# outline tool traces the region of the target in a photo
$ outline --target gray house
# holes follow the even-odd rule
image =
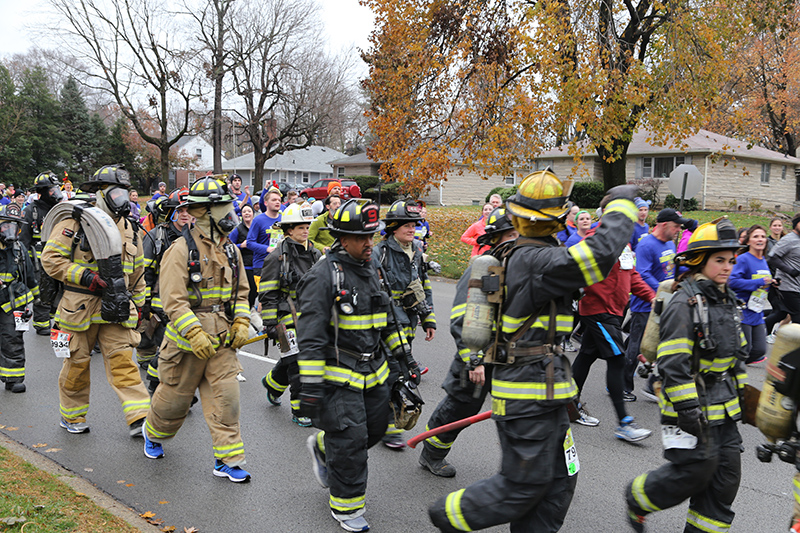
[[[290,184],[298,188],[306,187],[320,178],[333,177],[334,173],[330,162],[343,158],[345,154],[327,147],[317,146],[312,146],[305,148],[291,151],[271,157],[265,163],[263,171],[263,182],[274,181]],[[227,161],[222,164],[223,170],[227,174],[238,173],[242,178],[243,184],[252,186],[254,173],[254,155],[252,152]]]

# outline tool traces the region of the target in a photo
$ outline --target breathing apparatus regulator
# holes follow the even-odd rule
[[[228,189],[227,184],[213,176],[206,176],[192,184],[185,202],[177,207],[187,206],[191,211],[195,207],[205,207],[208,215],[209,224],[202,220],[203,216],[196,216],[197,220],[196,225],[214,240],[214,234],[215,229],[226,237],[240,223],[233,208],[233,198]]]

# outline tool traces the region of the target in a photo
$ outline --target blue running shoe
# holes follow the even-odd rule
[[[301,427],[311,427],[312,425],[312,421],[310,418],[306,417],[298,416],[293,414],[292,417],[292,421],[296,424]]]
[[[141,432],[144,439],[144,452],[145,456],[151,459],[159,459],[164,457],[164,452],[161,444],[150,441],[147,436],[145,428],[143,423],[141,428]]]
[[[307,440],[307,446],[312,458],[312,469],[316,479],[322,487],[327,488],[328,486],[328,475],[324,457],[317,447],[316,442],[316,434],[309,436]]]
[[[339,523],[342,528],[347,531],[354,532],[364,532],[369,531],[370,528],[367,522],[362,515],[356,518],[349,519],[337,517],[335,513],[334,514],[332,510],[332,515]]]
[[[233,482],[249,482],[251,478],[250,474],[242,468],[237,466],[231,467],[219,460],[216,460],[215,466],[213,474],[218,477],[226,477]]]
[[[261,381],[262,385],[267,391],[267,398],[269,403],[274,406],[281,406],[281,396],[275,396],[268,385],[266,380],[267,376],[264,376]]]

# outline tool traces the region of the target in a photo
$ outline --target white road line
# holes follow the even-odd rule
[[[277,364],[278,361],[264,356],[240,350],[236,352],[238,355],[242,355],[253,359],[270,363]]]

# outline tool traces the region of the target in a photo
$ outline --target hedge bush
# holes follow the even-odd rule
[[[672,208],[677,210],[679,207],[680,201],[681,200],[672,194],[668,194],[665,199],[664,204],[664,208]],[[684,199],[683,211],[698,211],[698,200],[695,198]]]
[[[494,188],[486,195],[485,199],[485,203],[489,203],[490,197],[494,194],[499,194],[504,202],[512,195],[516,194],[517,190],[517,186],[499,186]]]
[[[571,198],[573,202],[582,208],[595,208],[599,206],[605,194],[604,186],[602,182],[590,181],[592,182],[576,182],[573,187]]]
[[[381,204],[390,204],[399,199],[407,197],[406,195],[402,190],[401,184],[397,182],[390,183],[381,183],[380,200]],[[377,202],[378,198],[378,187],[373,187],[366,190],[362,189],[362,196],[369,198]]]

